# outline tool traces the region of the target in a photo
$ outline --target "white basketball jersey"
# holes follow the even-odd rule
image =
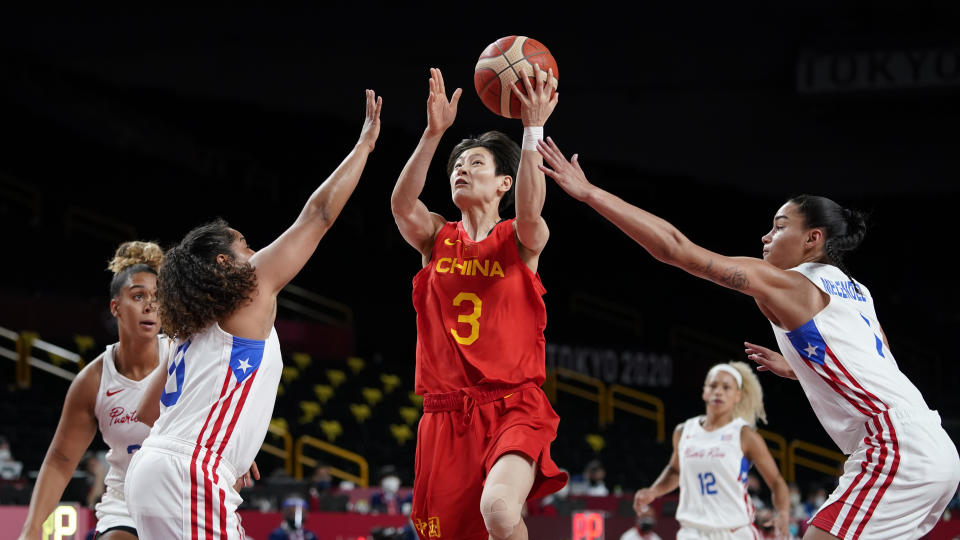
[[[872,297],[868,289],[859,283],[854,284],[841,270],[829,264],[805,263],[791,270],[799,272],[830,296],[829,304],[809,321],[791,332],[772,324],[781,352],[797,376],[817,416],[832,439],[844,453],[851,454],[868,434],[867,422],[878,422],[877,416],[884,411],[894,408],[928,408],[918,389],[901,373],[891,352],[885,345],[882,339]]]
[[[282,357],[276,332],[273,328],[267,340],[255,340],[236,337],[224,331],[215,323],[184,342],[180,342],[166,365],[168,376],[161,397],[161,413],[143,446],[149,445],[154,437],[172,439],[195,448],[195,457],[203,455],[205,467],[215,472],[222,459],[240,475],[249,469],[264,440],[273,411],[282,370]],[[216,456],[211,464],[208,456]]]
[[[129,463],[132,456],[150,432],[150,427],[140,422],[137,416],[137,412],[143,393],[147,386],[149,378],[137,381],[126,378],[118,372],[115,363],[116,343],[107,347],[101,359],[102,367],[99,389],[96,398],[94,411],[103,439],[110,448],[106,455],[109,470],[105,479],[106,489],[100,502],[96,507],[98,519],[102,519],[101,513],[113,513],[114,503],[124,501],[124,481]],[[164,335],[158,335],[159,358],[163,361],[175,348],[175,342]]]
[[[678,521],[700,528],[717,529],[736,529],[752,523],[754,510],[746,488],[747,477],[751,464],[744,456],[741,444],[741,428],[749,423],[739,417],[714,431],[705,431],[701,425],[704,415],[686,420],[677,449],[680,469],[680,497],[676,515]]]

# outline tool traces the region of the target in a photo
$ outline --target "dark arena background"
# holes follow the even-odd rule
[[[672,222],[693,241],[722,254],[758,257],[775,211],[792,194],[819,194],[870,213],[868,236],[849,261],[853,275],[869,287],[899,368],[917,385],[954,440],[960,435],[960,376],[950,345],[960,321],[954,257],[960,172],[960,5],[882,9],[865,2],[663,8],[639,4],[557,4],[519,8],[480,4],[407,7],[333,2],[311,8],[245,8],[52,10],[0,14],[0,399],[0,432],[18,466],[0,464],[0,538],[17,538],[40,464],[54,433],[71,376],[117,338],[109,310],[107,262],[119,242],[132,239],[155,240],[167,249],[198,224],[220,215],[245,235],[254,250],[265,245],[291,224],[309,195],[353,146],[361,129],[365,87],[383,97],[382,131],[358,187],[312,259],[280,298],[277,325],[286,364],[267,443],[256,459],[263,478],[243,491],[242,517],[250,538],[263,539],[281,523],[283,501],[297,493],[311,504],[305,526],[323,539],[401,538],[409,518],[369,507],[385,468],[394,468],[406,494],[412,485],[417,422],[423,408],[413,392],[416,331],[410,284],[421,258],[400,236],[390,211],[390,191],[426,124],[428,67],[442,68],[448,90],[463,87],[458,117],[439,147],[421,200],[449,220],[458,218],[443,169],[448,153],[461,138],[498,128],[520,141],[522,123],[495,116],[482,105],[473,88],[473,69],[481,50],[503,35],[527,35],[545,44],[558,62],[560,101],[544,132],[579,159],[590,181]],[[676,424],[704,410],[700,391],[707,368],[720,361],[744,359],[743,340],[776,347],[770,326],[749,298],[657,262],[619,230],[548,180],[544,217],[552,232],[538,269],[547,291],[547,392],[562,419],[552,455],[577,481],[564,496],[527,503],[531,539],[598,538],[598,518],[612,540],[634,525],[632,493],[654,481],[671,455],[670,434]],[[761,428],[783,474],[801,493],[794,524],[800,529],[806,500],[820,487],[832,491],[841,454],[822,429],[798,383],[761,372],[769,423]],[[98,436],[63,497],[58,538],[84,538],[93,523],[90,505],[105,444]],[[676,493],[657,501],[655,530],[665,539],[675,534]],[[960,530],[951,506],[930,538],[949,538]],[[769,492],[761,481],[754,500],[770,506]],[[317,485],[331,469],[333,488]]]

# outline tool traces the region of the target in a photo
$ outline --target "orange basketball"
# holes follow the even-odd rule
[[[525,89],[519,74],[522,69],[534,85],[534,64],[539,65],[542,72],[541,77],[546,81],[548,69],[552,68],[554,77],[553,86],[556,91],[558,75],[557,63],[547,48],[539,42],[526,36],[508,36],[499,39],[487,47],[480,56],[475,68],[474,82],[477,93],[484,105],[498,115],[509,118],[520,118],[520,102],[511,90],[511,83],[516,82],[519,89],[524,93]]]

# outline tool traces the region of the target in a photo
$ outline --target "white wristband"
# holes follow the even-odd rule
[[[538,141],[543,139],[543,126],[525,126],[523,132],[522,144],[521,147],[523,150],[536,151]]]

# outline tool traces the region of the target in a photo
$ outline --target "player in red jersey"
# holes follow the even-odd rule
[[[427,209],[420,199],[429,165],[442,136],[455,119],[461,88],[448,101],[441,72],[432,68],[427,106],[428,126],[399,177],[390,203],[402,237],[422,254],[422,268],[413,280],[413,300],[417,313],[418,338],[415,391],[424,396],[424,414],[418,429],[413,509],[411,517],[421,539],[442,538],[515,540],[528,538],[520,512],[526,499],[558,491],[568,480],[549,456],[559,420],[540,387],[545,378],[544,349],[545,308],[541,297],[545,291],[537,273],[538,259],[550,233],[541,215],[545,194],[545,177],[537,166],[543,162],[534,145],[542,136],[542,127],[556,106],[558,97],[546,80],[554,75],[535,68],[536,85],[523,76],[526,94],[512,88],[521,100],[524,141],[522,149],[502,133],[492,132],[460,142],[451,153],[447,168],[453,201],[461,212],[461,220],[450,222]],[[516,219],[500,218],[515,182]]]

